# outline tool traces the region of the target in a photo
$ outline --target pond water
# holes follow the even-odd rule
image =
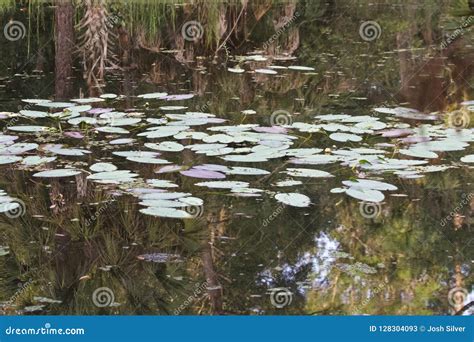
[[[473,140],[474,83],[472,17],[467,1],[397,5],[382,1],[377,3],[336,1],[191,4],[162,2],[93,2],[97,7],[33,1],[2,6],[3,25],[16,25],[19,35],[5,29],[1,37],[0,134],[0,309],[3,314],[340,314],[453,314],[473,299]],[[89,16],[103,19],[102,30],[83,21]],[[106,45],[114,54],[103,54]]]

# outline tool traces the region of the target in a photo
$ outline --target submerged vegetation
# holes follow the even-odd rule
[[[0,1],[0,10],[7,26],[1,39],[0,168],[0,310],[6,314],[466,314],[465,305],[472,301],[473,265],[472,191],[474,89],[472,3],[466,0],[408,3],[327,0],[323,1],[32,1]]]

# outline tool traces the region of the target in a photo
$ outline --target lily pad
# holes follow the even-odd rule
[[[178,185],[172,182],[167,180],[154,179],[150,179],[146,181],[148,182],[147,183],[154,187],[163,188],[170,188],[179,187]]]
[[[22,132],[28,132],[32,133],[41,132],[48,130],[48,127],[42,126],[36,126],[25,125],[21,126],[10,126],[9,125],[8,130]]]
[[[149,207],[144,209],[140,209],[140,212],[144,214],[158,217],[173,218],[184,219],[188,219],[193,218],[193,216],[185,211],[173,208],[163,207]]]
[[[90,170],[96,172],[102,172],[113,171],[117,170],[117,167],[114,165],[110,163],[96,163],[90,166]]]
[[[224,171],[226,174],[231,175],[266,175],[270,174],[270,172],[262,169],[247,167],[231,167],[231,168]]]
[[[397,187],[391,184],[386,183],[379,181],[367,179],[356,179],[358,180],[343,181],[342,183],[347,186],[349,187],[367,189],[379,190],[384,191],[384,190],[393,191],[398,189]]]
[[[288,66],[288,69],[292,70],[301,71],[313,71],[316,69],[312,67],[305,66],[291,65],[293,66]]]
[[[275,199],[280,202],[286,205],[297,207],[308,207],[311,203],[310,198],[305,195],[304,195],[297,193],[279,193],[275,195]]]
[[[377,190],[366,189],[358,188],[349,188],[344,192],[348,195],[352,197],[363,201],[370,202],[379,202],[383,201],[385,197],[383,193],[381,191]]]
[[[472,155],[467,155],[461,158],[461,161],[465,163],[474,163],[474,154],[470,154]]]
[[[327,172],[319,170],[300,168],[289,168],[283,173],[286,173],[291,176],[298,177],[324,178],[333,177],[335,177],[334,176]]]
[[[205,170],[193,168],[184,171],[180,171],[181,174],[185,176],[196,178],[207,179],[222,179],[226,178],[225,174],[215,171]]]
[[[57,159],[57,157],[49,157],[31,156],[27,156],[22,160],[22,164],[29,166],[34,166],[43,164],[51,162]]]
[[[139,98],[148,99],[161,99],[168,95],[166,94],[168,93],[160,92],[157,92],[153,93],[149,93],[138,95]]]
[[[0,156],[0,165],[8,164],[17,162],[23,159],[22,157],[16,156]]]
[[[346,141],[358,142],[362,140],[363,139],[359,136],[354,134],[342,133],[332,133],[329,137],[330,139],[341,142],[348,142]]]
[[[212,188],[225,189],[240,188],[244,188],[249,186],[249,183],[240,181],[211,181],[207,182],[203,182],[194,184],[197,186],[202,186]]]
[[[46,112],[37,111],[27,110],[21,110],[20,113],[23,116],[30,118],[43,118],[48,116],[48,113]]]
[[[272,75],[278,74],[276,73],[278,72],[272,69],[267,69],[261,68],[263,69],[256,69],[255,71],[256,73]]]
[[[33,174],[33,177],[54,178],[74,176],[80,174],[82,171],[75,169],[54,169],[52,170],[43,171]]]

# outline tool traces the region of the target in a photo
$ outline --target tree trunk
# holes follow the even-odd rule
[[[73,21],[74,17],[74,9],[71,0],[56,0],[55,17],[55,89],[56,99],[63,99],[70,98],[72,94],[72,74],[73,52],[75,48],[74,39],[74,25]]]

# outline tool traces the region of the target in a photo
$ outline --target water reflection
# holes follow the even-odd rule
[[[387,196],[373,217],[361,214],[359,201],[329,192],[343,181],[364,174],[357,170],[330,163],[317,168],[337,175],[333,178],[304,180],[302,188],[314,205],[305,209],[283,206],[269,197],[240,197],[207,188],[197,188],[191,179],[172,172],[159,177],[177,183],[181,191],[200,195],[206,205],[190,220],[156,218],[141,214],[137,198],[124,187],[93,183],[83,175],[53,181],[33,178],[28,171],[3,164],[1,189],[25,202],[26,212],[19,219],[2,216],[0,228],[0,258],[0,295],[3,313],[70,314],[448,314],[464,306],[454,296],[472,288],[472,275],[472,170],[464,165],[441,172],[427,173],[424,178],[406,179],[384,174],[384,181],[398,185],[398,196]],[[276,110],[288,111],[291,121],[311,122],[315,114],[344,113],[373,116],[372,108],[398,104],[425,112],[445,113],[460,108],[461,101],[473,99],[472,34],[467,30],[444,49],[439,45],[462,21],[455,1],[441,4],[399,5],[362,3],[350,4],[344,1],[211,3],[177,6],[164,2],[132,2],[112,4],[109,8],[102,1],[87,1],[79,8],[66,1],[54,6],[35,1],[22,8],[5,8],[2,16],[34,21],[37,33],[28,28],[27,39],[14,42],[2,40],[2,86],[0,92],[5,110],[17,112],[23,98],[71,99],[110,93],[125,95],[125,99],[110,102],[118,110],[149,113],[158,111],[157,102],[140,100],[134,96],[152,91],[173,94],[195,93],[196,97],[179,103],[193,110],[212,113],[233,123],[271,125],[270,114]],[[94,152],[81,159],[66,157],[67,162],[80,169],[98,161],[107,161],[140,174],[143,179],[155,178],[158,167],[134,163],[111,156],[109,145],[92,134],[82,139],[62,138],[61,143],[86,147]],[[275,182],[285,179],[280,173],[287,165],[278,160],[250,165],[273,172],[268,176],[257,176],[250,181],[267,190],[275,191]],[[296,57],[299,65],[315,67],[315,71],[287,73],[283,76],[255,73],[233,74],[226,68],[267,69],[273,65],[291,65]],[[180,165],[214,164],[217,159],[185,150],[168,158]],[[187,40],[181,33],[182,24],[195,18],[199,13],[204,30],[202,40]],[[379,22],[382,32],[376,40],[368,42],[359,37],[360,22],[369,19]],[[302,136],[299,147],[336,148],[334,140],[309,134]],[[473,152],[470,146],[463,154],[443,151],[444,162],[459,163],[459,156]],[[246,54],[263,54],[265,59],[244,60]],[[38,143],[56,143],[56,138],[40,137]],[[370,137],[367,147],[384,141],[376,137]],[[403,120],[413,126],[420,126],[419,120]],[[256,115],[241,114],[248,109],[256,110]],[[126,145],[131,149],[140,148],[137,142]],[[75,22],[77,13],[84,14],[80,23]],[[88,24],[88,18],[94,18],[95,26]],[[77,53],[73,47],[77,43],[82,52]],[[248,181],[243,175],[236,180]]]

